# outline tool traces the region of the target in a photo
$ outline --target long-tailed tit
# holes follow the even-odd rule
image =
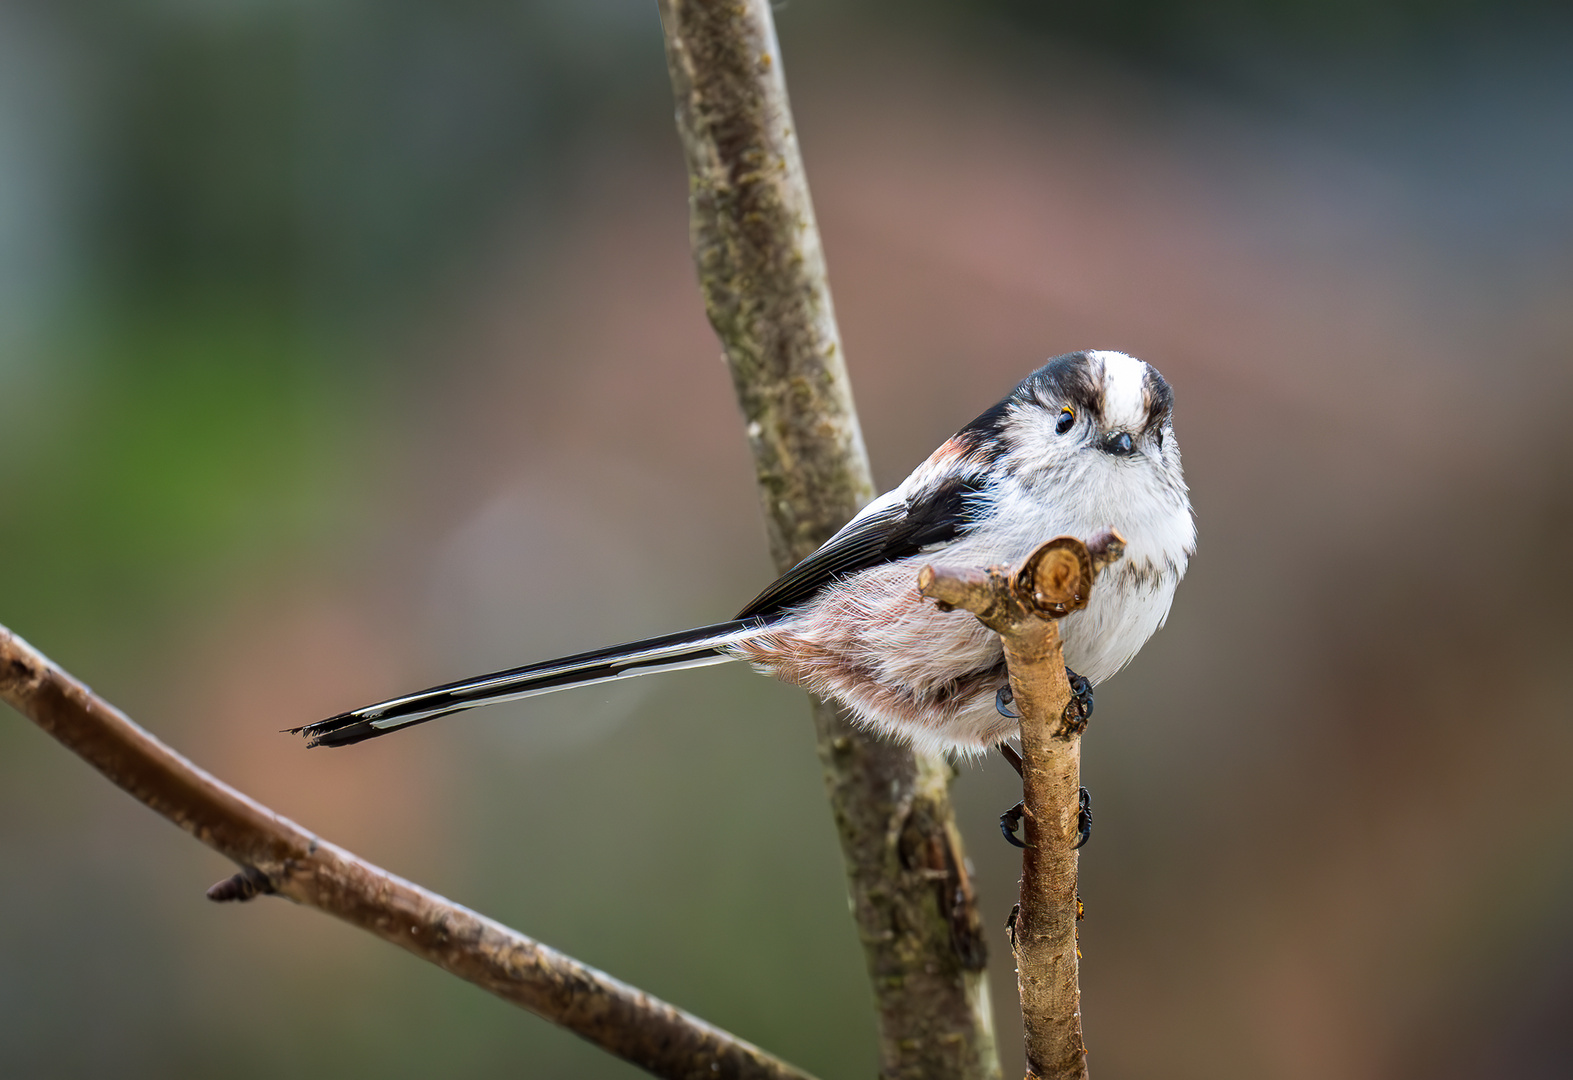
[[[1043,541],[1061,535],[1089,536],[1112,525],[1127,541],[1124,558],[1103,573],[1087,607],[1061,622],[1066,664],[1095,685],[1121,669],[1163,623],[1195,545],[1194,523],[1172,425],[1171,388],[1154,368],[1121,352],[1091,351],[1061,355],[1027,377],[1010,394],[947,440],[900,485],[872,502],[825,544],[778,579],[730,621],[455,682],[368,706],[299,728],[313,747],[351,744],[471,708],[613,679],[737,660],[847,705],[862,725],[927,750],[977,753],[1017,733],[1018,723],[999,703],[1007,676],[999,639],[965,611],[944,612],[916,592],[917,572],[929,561],[973,567],[1017,563]]]

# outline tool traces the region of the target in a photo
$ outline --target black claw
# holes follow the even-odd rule
[[[1065,730],[1069,734],[1081,734],[1085,729],[1094,709],[1094,698],[1093,687],[1089,680],[1066,667],[1066,674],[1073,695],[1063,711],[1062,720]]]
[[[1074,848],[1079,849],[1086,844],[1090,837],[1092,829],[1092,815],[1090,805],[1090,794],[1087,788],[1081,787],[1079,791],[1078,822],[1078,835]]]
[[[1028,846],[1016,835],[1025,815],[1024,802],[1019,802],[1000,816],[1000,827],[1005,839],[1013,846],[1024,849]],[[1080,787],[1078,797],[1077,839],[1074,848],[1079,849],[1091,838],[1092,816],[1090,804],[1090,794],[1085,787]],[[996,748],[1020,776],[1023,770],[1022,757],[1009,743],[1001,742]]]
[[[1025,849],[1027,845],[1016,836],[1016,830],[1020,825],[1024,816],[1024,803],[1019,802],[1000,816],[1000,827],[1006,841],[1017,848]]]
[[[1013,691],[1008,682],[1001,686],[996,696],[996,708],[999,714],[1009,719],[1020,720],[1020,714],[1009,708],[1014,699]]]

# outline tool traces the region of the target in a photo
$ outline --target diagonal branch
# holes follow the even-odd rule
[[[57,667],[10,631],[0,626],[0,697],[131,795],[244,868],[241,873],[214,886],[207,895],[216,900],[245,900],[259,893],[274,893],[336,916],[540,1016],[661,1077],[727,1076],[763,1080],[809,1080],[806,1074],[722,1030],[493,921],[397,877],[317,837],[193,765]]]
[[[786,92],[769,0],[660,0],[669,65],[690,179],[692,244],[707,312],[724,348],[744,417],[775,562],[784,571],[823,543],[874,494],[835,322],[823,256]],[[859,733],[839,708],[821,701],[814,708],[820,756],[844,854],[852,903],[871,976],[879,1016],[881,1076],[987,1079],[999,1076],[984,975],[986,952],[965,858],[948,796],[952,770],[944,761]]]
[[[1077,849],[1081,726],[1070,722],[1065,714],[1071,698],[1056,619],[1086,606],[1096,573],[1123,555],[1124,540],[1112,529],[1085,543],[1070,536],[1043,543],[1017,570],[925,567],[919,577],[919,591],[946,608],[965,608],[1001,637],[1021,727],[1025,847],[1019,903],[1011,925],[1021,1004],[1028,1077],[1043,1080],[1085,1080],[1087,1075],[1079,996],[1079,957],[1076,928],[1080,914]]]

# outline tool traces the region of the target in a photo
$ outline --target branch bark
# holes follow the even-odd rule
[[[260,893],[275,893],[340,918],[548,1020],[659,1076],[674,1078],[746,1077],[755,1080],[809,1080],[809,1076],[734,1036],[512,930],[397,877],[319,838],[199,769],[51,663],[19,637],[0,626],[0,697],[121,788],[244,869],[208,891],[213,900],[246,900]]]
[[[783,572],[824,542],[874,494],[846,372],[818,233],[790,110],[770,6],[767,0],[660,0],[679,129],[689,168],[693,249],[707,312],[724,348],[752,448],[773,558]],[[877,1002],[882,1076],[988,1078],[999,1076],[984,970],[986,949],[949,797],[950,765],[858,732],[841,709],[821,701],[813,707],[820,755],[846,863],[850,892]]]
[[[1087,1074],[1079,998],[1079,956],[1075,931],[1081,905],[1077,894],[1080,728],[1064,719],[1071,697],[1056,620],[1086,605],[1097,571],[1123,555],[1124,541],[1112,530],[1088,542],[1065,536],[1042,545],[1014,572],[1004,568],[924,568],[919,577],[919,591],[948,608],[964,608],[1001,636],[1021,727],[1025,849],[1018,907],[1012,919],[1012,945],[1017,965],[1028,1076],[1049,1080],[1085,1080]]]

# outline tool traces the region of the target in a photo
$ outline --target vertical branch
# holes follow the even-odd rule
[[[1025,847],[1019,902],[1012,921],[1012,946],[1017,968],[1028,1078],[1043,1080],[1087,1080],[1086,1051],[1081,1026],[1077,929],[1080,907],[1077,891],[1078,871],[1080,728],[1065,719],[1071,696],[1056,619],[1086,606],[1097,571],[1123,556],[1124,540],[1111,529],[1086,543],[1069,536],[1043,543],[1014,573],[1004,568],[924,568],[918,579],[920,592],[946,608],[964,608],[1000,635],[1021,727]]]
[[[1079,957],[1077,942],[1079,852],[1077,846],[1080,779],[1080,732],[1065,730],[1061,719],[1071,697],[1057,624],[1036,619],[1026,632],[1004,635],[1003,642],[1021,727],[1025,847],[1017,913],[1012,930],[1012,949],[1016,959],[1028,1076],[1049,1080],[1083,1080],[1087,1075],[1079,995]]]
[[[693,251],[708,315],[724,347],[752,449],[773,557],[783,571],[821,545],[874,494],[840,346],[822,252],[789,106],[768,0],[660,0],[680,135],[689,168]],[[951,769],[943,762],[858,733],[841,710],[821,701],[814,709],[820,755],[845,858],[853,907],[873,983],[879,1020],[881,1072],[886,1076],[998,1077],[984,976],[985,948],[948,793]]]
[[[841,351],[824,259],[790,111],[770,8],[763,0],[724,4],[694,0],[661,0],[668,59],[677,105],[677,122],[690,173],[691,240],[707,313],[724,347],[754,457],[772,555],[782,571],[812,552],[875,494]]]

